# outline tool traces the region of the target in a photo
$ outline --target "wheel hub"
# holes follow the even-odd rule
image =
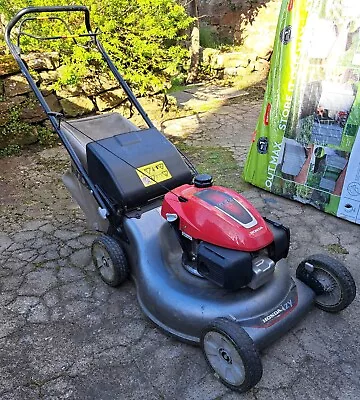
[[[102,266],[105,267],[109,267],[107,260],[107,259],[104,255],[102,258]]]
[[[220,347],[219,352],[220,356],[229,364],[232,364],[232,359],[231,357],[225,349],[221,348]]]
[[[106,250],[102,246],[96,245],[95,245],[93,249],[93,253],[95,258],[97,261],[97,266],[99,270],[101,275],[105,277],[107,279],[112,279],[113,277],[113,266],[110,258],[109,255]]]
[[[317,301],[321,304],[337,304],[341,301],[342,295],[341,291],[338,286],[334,277],[327,273],[320,270],[318,270],[317,278],[322,288],[322,293],[318,294]]]
[[[204,339],[204,350],[207,358],[210,364],[216,373],[229,384],[234,385],[241,385],[245,379],[245,368],[241,357],[231,340],[219,332],[213,331],[206,332]]]

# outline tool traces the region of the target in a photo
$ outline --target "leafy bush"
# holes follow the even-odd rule
[[[183,44],[186,30],[192,22],[192,18],[187,15],[184,8],[174,0],[88,0],[80,2],[89,7],[91,15],[92,29],[99,28],[102,33],[100,37],[101,42],[125,78],[139,93],[159,91],[172,76],[176,74],[179,66],[186,62],[188,57],[188,52]],[[62,61],[66,66],[61,77],[61,83],[74,84],[86,75],[104,67],[101,57],[95,50],[89,51],[81,47],[73,46],[73,40],[38,41],[22,36],[22,49],[26,51],[33,50],[52,50],[59,51],[62,57]],[[0,0],[0,11],[8,20],[22,8],[29,6],[46,6],[59,5],[59,0]],[[25,30],[30,31],[40,36],[67,35],[66,28],[56,20],[37,20],[27,22],[24,26]],[[84,33],[83,16],[79,13],[59,13],[60,17],[64,18],[75,33]],[[73,4],[73,0],[61,0],[62,5]],[[88,38],[80,41],[84,46]]]

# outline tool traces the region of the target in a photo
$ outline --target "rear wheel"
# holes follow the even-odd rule
[[[248,391],[258,383],[262,376],[262,366],[261,359],[253,341],[243,328],[239,326],[236,322],[223,318],[217,318],[204,329],[201,338],[201,346],[206,360],[217,376],[224,384],[233,390],[244,392]]]
[[[104,282],[111,286],[116,287],[123,283],[129,277],[129,267],[123,250],[117,240],[110,236],[104,235],[95,239],[92,245],[92,258],[96,268]]]
[[[353,277],[345,266],[339,261],[326,255],[321,254],[314,255],[302,261],[299,265],[296,272],[296,277],[310,287],[316,293],[315,304],[321,309],[328,312],[338,312],[344,309],[350,305],[356,296],[356,286]]]

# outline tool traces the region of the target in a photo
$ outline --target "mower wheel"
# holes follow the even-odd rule
[[[315,302],[316,306],[325,311],[334,313],[343,310],[351,304],[356,295],[356,286],[353,277],[345,266],[339,261],[327,255],[320,254],[311,256],[300,263],[296,271],[296,277],[310,287],[316,293]]]
[[[95,239],[92,245],[92,258],[95,266],[104,282],[113,287],[116,287],[123,283],[129,276],[129,267],[123,250],[117,240],[110,236],[102,235]]]
[[[203,330],[201,338],[201,345],[205,358],[209,365],[223,384],[232,389],[241,392],[246,392],[256,385],[260,380],[262,376],[262,364],[260,356],[256,347],[253,341],[243,328],[235,322],[225,318],[217,318],[212,322]]]

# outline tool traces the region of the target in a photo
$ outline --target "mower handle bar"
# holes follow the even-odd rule
[[[73,162],[96,199],[100,207],[105,210],[107,215],[109,214],[108,208],[97,189],[93,184],[66,136],[62,132],[56,115],[52,112],[39,89],[31,76],[26,64],[25,64],[20,55],[20,51],[11,40],[11,32],[15,25],[21,20],[24,15],[35,13],[50,12],[85,12],[85,25],[89,33],[91,33],[90,16],[88,8],[84,6],[53,6],[51,7],[28,7],[21,10],[11,19],[6,28],[5,33],[5,40],[21,71],[25,76],[30,86],[34,92],[47,115],[55,130],[59,136],[65,147],[68,151]]]
[[[75,6],[28,7],[19,11],[11,20],[8,24],[5,31],[5,41],[21,70],[35,94],[53,126],[68,152],[74,164],[101,208],[106,214],[108,218],[117,218],[112,215],[111,205],[110,208],[107,200],[105,201],[97,186],[93,184],[67,137],[62,131],[58,117],[50,108],[40,90],[37,86],[30,73],[26,64],[22,59],[20,55],[20,51],[11,40],[10,34],[13,28],[22,18],[25,14],[48,12],[84,12],[85,16],[85,25],[89,35],[113,74],[115,76],[131,102],[136,108],[147,124],[151,128],[155,127],[152,122],[131,90],[113,63],[102,45],[98,40],[95,34],[91,30],[89,9],[85,6]]]
[[[52,6],[32,7],[28,7],[21,10],[11,19],[6,28],[5,33],[5,38],[7,43],[9,47],[14,45],[11,41],[10,35],[13,28],[21,19],[24,15],[33,13],[54,12],[84,12],[85,16],[85,25],[88,33],[92,33],[91,29],[90,20],[90,14],[89,9],[85,6],[77,6]]]

